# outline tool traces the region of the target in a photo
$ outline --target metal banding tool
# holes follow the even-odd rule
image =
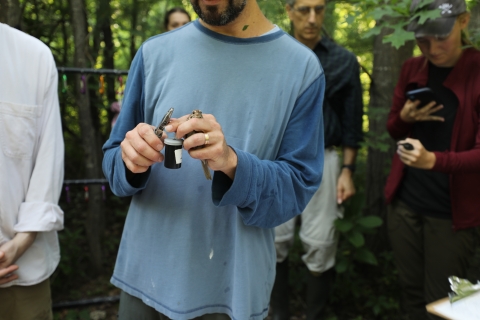
[[[164,131],[165,126],[169,123],[174,110],[174,108],[170,108],[165,115],[156,129],[154,129],[154,133],[158,136],[157,137],[161,139]]]

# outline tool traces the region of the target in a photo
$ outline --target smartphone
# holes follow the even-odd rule
[[[426,87],[422,88],[409,91],[406,94],[407,99],[412,100],[410,101],[420,100],[420,104],[417,108],[419,109],[425,106],[431,102],[434,101],[438,104],[440,104],[440,102],[434,93],[430,88]]]

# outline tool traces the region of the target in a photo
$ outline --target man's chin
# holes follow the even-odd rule
[[[197,0],[197,2],[192,1],[193,8],[202,21],[209,25],[214,26],[225,26],[237,19],[242,12],[246,5],[246,0],[244,1],[235,5],[234,6],[233,1],[224,2],[218,1],[218,5],[205,5],[206,1],[201,1],[201,6]],[[221,5],[222,3],[227,7],[223,8]],[[212,0],[210,3],[217,3],[217,2]]]
[[[302,34],[302,35],[305,40],[314,40],[318,38],[319,34],[317,33],[306,33]]]

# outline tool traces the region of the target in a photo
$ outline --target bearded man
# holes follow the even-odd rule
[[[119,196],[133,196],[126,221],[115,268],[111,282],[122,290],[118,319],[263,319],[267,317],[271,290],[274,282],[276,259],[273,228],[301,213],[318,187],[322,178],[324,145],[322,104],[325,82],[322,67],[313,53],[266,19],[255,0],[190,0],[200,19],[173,31],[149,39],[140,48],[131,66],[121,113],[109,139],[104,146],[103,170],[114,193]],[[184,153],[180,169],[175,170],[164,168],[162,151],[166,136],[183,140]],[[170,108],[174,108],[174,116],[159,139],[153,130]],[[213,172],[213,180],[206,180],[200,163]],[[192,110],[203,110],[203,118],[191,118]]]

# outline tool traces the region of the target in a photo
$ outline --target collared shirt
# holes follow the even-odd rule
[[[22,32],[0,23],[0,183],[0,246],[10,240],[19,232],[38,232],[35,241],[15,263],[20,267],[16,272],[19,278],[0,287],[6,287],[14,285],[34,285],[46,279],[54,272],[60,257],[57,235],[56,231],[63,228],[63,213],[57,204],[62,189],[64,157],[64,148],[57,90],[58,74],[51,52],[42,42]]]
[[[363,112],[362,89],[359,74],[360,68],[356,56],[352,53],[338,45],[324,35],[313,50],[319,59],[324,69],[326,80],[326,86],[324,104],[325,147],[338,146],[346,146],[354,148],[360,148],[360,143],[363,139],[362,125],[363,121]]]

